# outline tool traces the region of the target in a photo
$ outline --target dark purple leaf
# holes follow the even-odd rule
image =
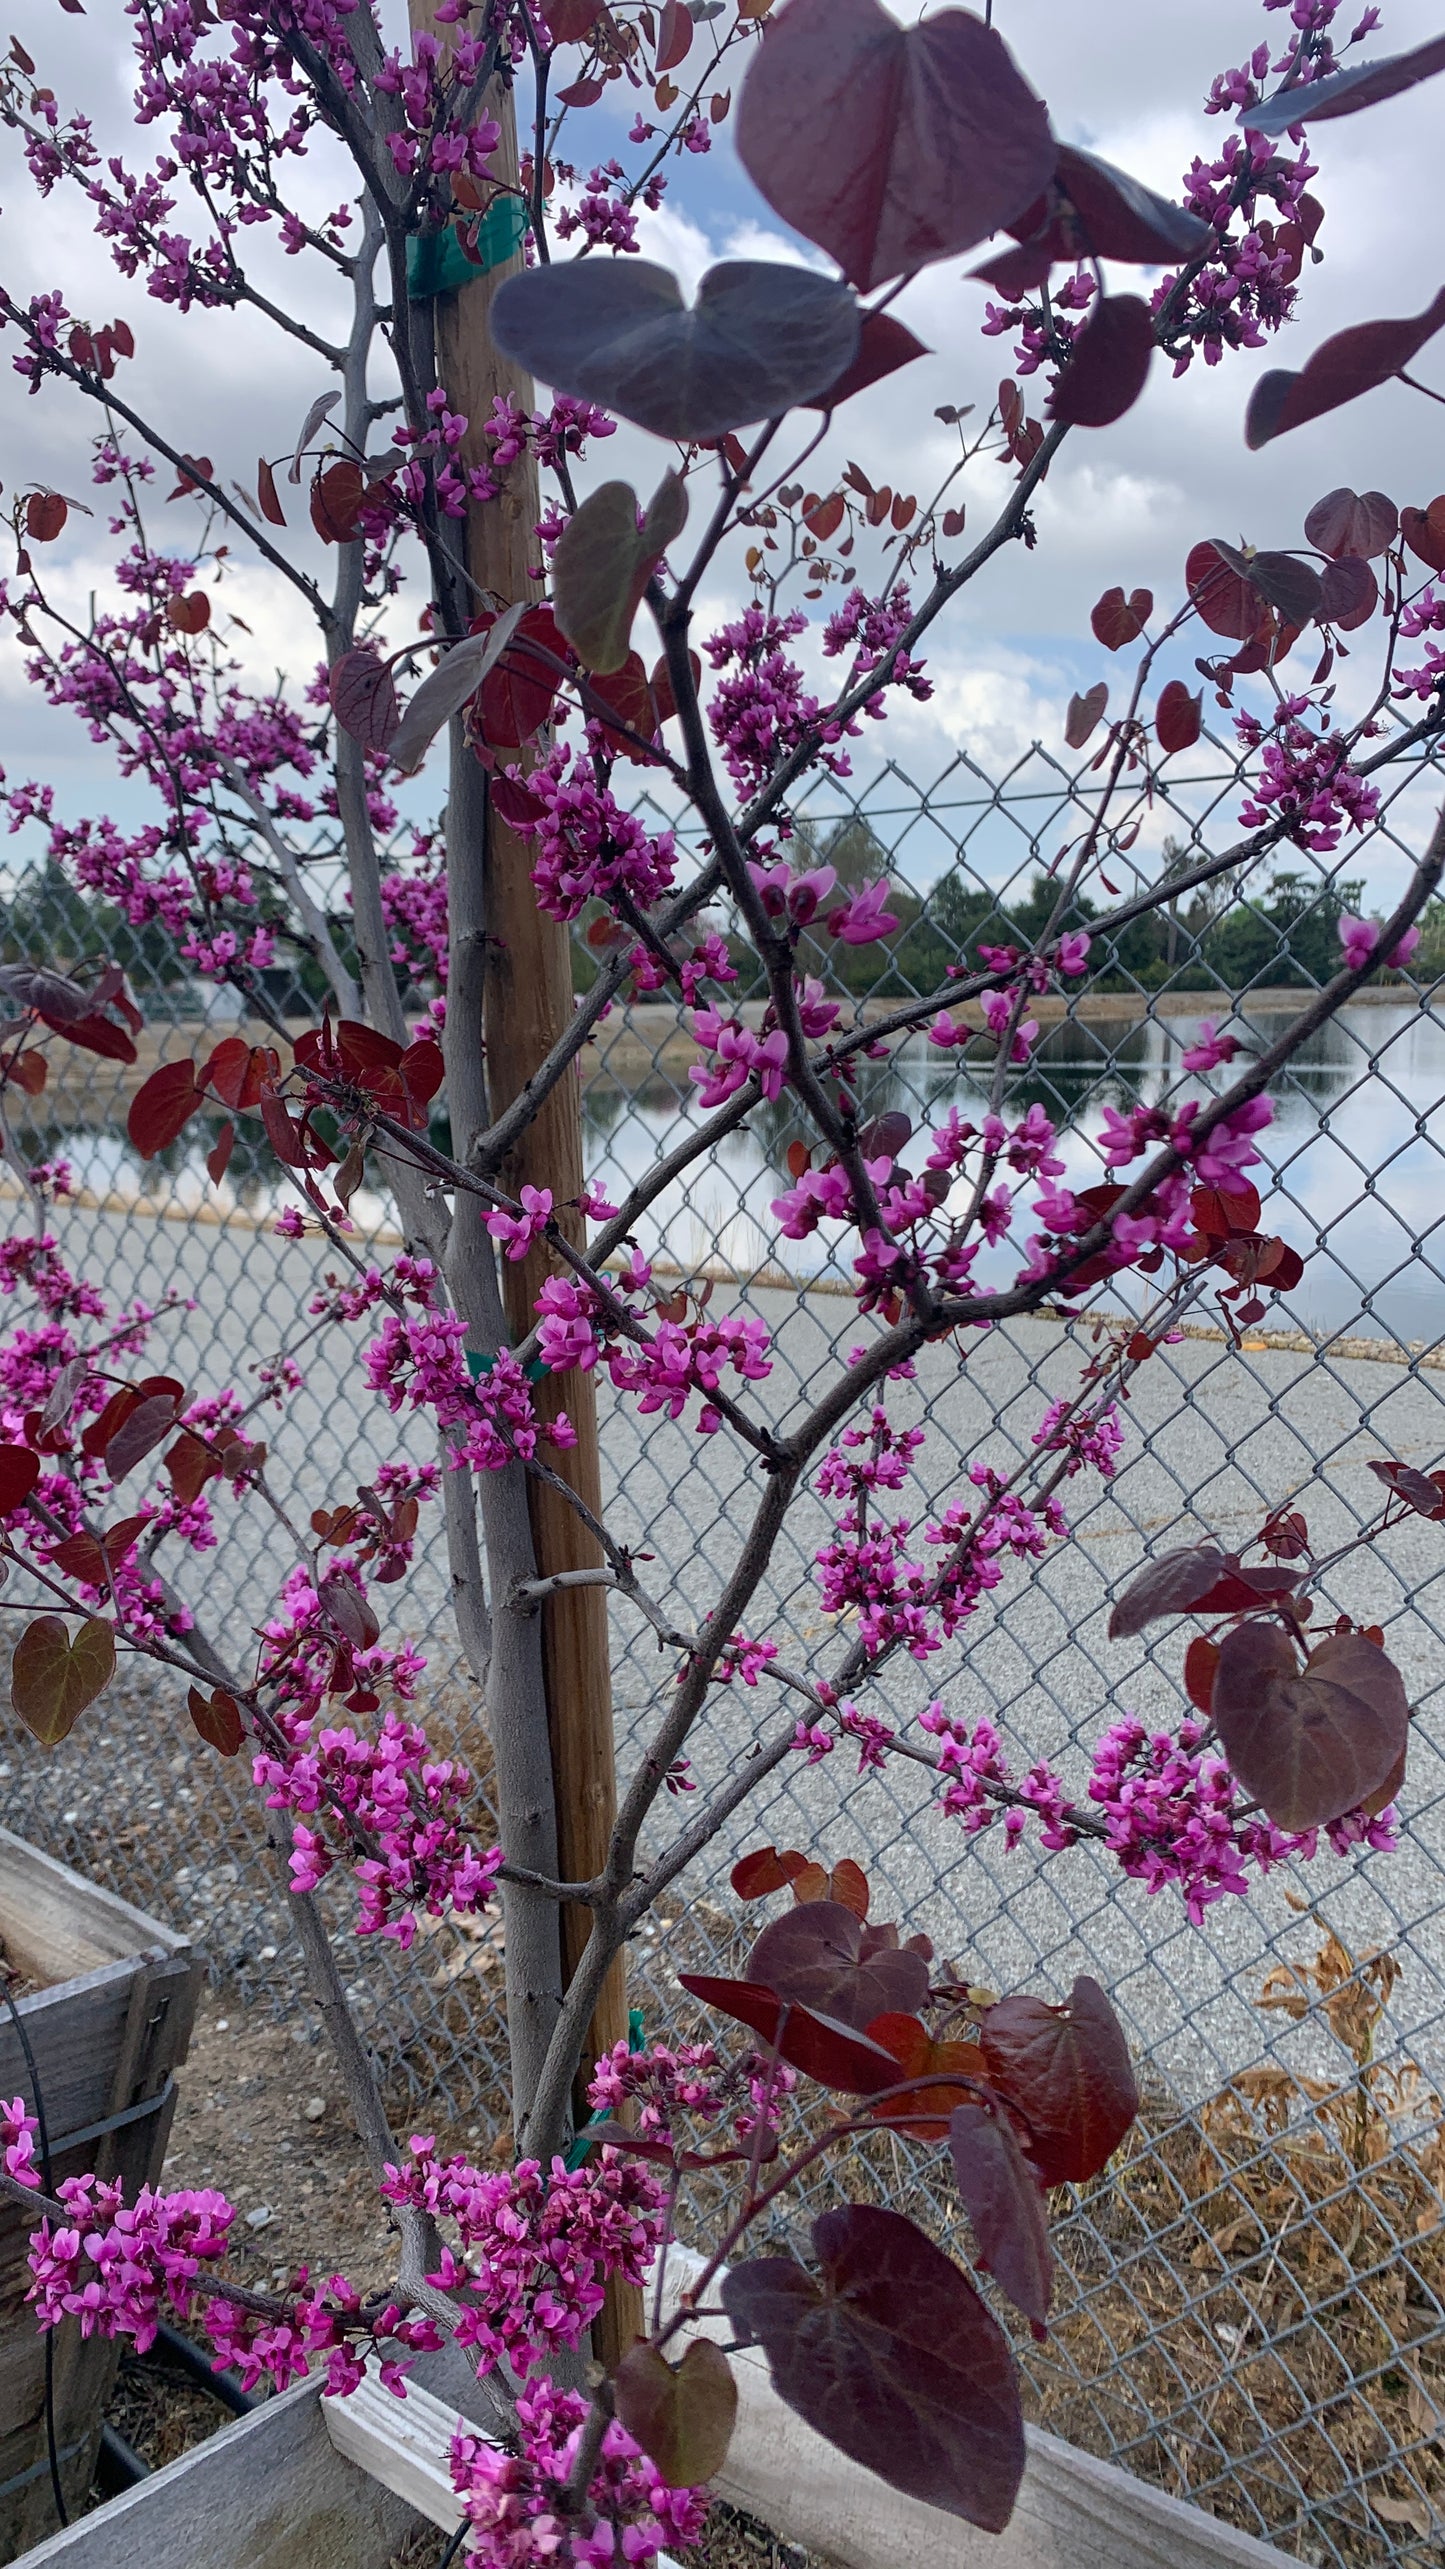
[[[1211,1707],[1225,1754],[1240,1783],[1280,1828],[1299,1833],[1325,1825],[1365,1802],[1390,1776],[1406,1746],[1410,1710],[1400,1675],[1379,1646],[1357,1633],[1330,1636],[1312,1652],[1302,1673],[1291,1639],[1276,1625],[1250,1622],[1224,1636]]]
[[[949,2147],[959,2188],[978,2246],[980,2262],[1041,2335],[1047,2320],[1051,2294],[1052,2264],[1042,2194],[1007,2117],[972,2100],[956,2106],[949,2119]]]
[[[1099,427],[1110,424],[1128,412],[1143,391],[1155,344],[1153,323],[1145,301],[1133,295],[1108,296],[1095,304],[1049,401],[1050,415],[1058,422],[1080,427]]]
[[[1296,126],[1348,115],[1404,92],[1445,68],[1445,36],[1438,36],[1404,54],[1346,67],[1318,81],[1287,89],[1258,105],[1240,109],[1236,122],[1247,130],[1269,136],[1280,136]]]
[[[1290,623],[1302,626],[1318,615],[1321,592],[1320,576],[1311,565],[1284,551],[1238,551],[1215,538],[1215,550],[1231,571],[1247,582]]]
[[[1438,1519],[1445,1517],[1445,1484],[1408,1465],[1383,1458],[1369,1458],[1368,1466],[1390,1491],[1427,1518]]]
[[[499,347],[560,392],[596,402],[662,437],[685,442],[717,439],[737,427],[775,416],[822,393],[854,363],[861,322],[854,297],[842,282],[781,262],[730,261],[712,268],[701,278],[695,306],[685,308],[676,278],[666,269],[634,259],[562,261],[513,275],[499,289],[491,310],[491,330]]]
[[[1171,1550],[1148,1563],[1120,1596],[1109,1615],[1109,1638],[1130,1637],[1143,1631],[1150,1622],[1165,1615],[1188,1612],[1215,1583],[1225,1566],[1225,1556],[1215,1545],[1204,1544]]]
[[[1246,417],[1246,444],[1256,450],[1275,438],[1368,392],[1409,366],[1422,347],[1445,323],[1445,293],[1443,289],[1423,315],[1407,319],[1374,320],[1353,326],[1322,343],[1301,371],[1271,370],[1258,380],[1250,397]]]
[[[1083,2181],[1102,2170],[1138,2111],[1138,2095],[1122,2027],[1099,1984],[1087,1976],[1076,1978],[1067,2007],[1056,2008],[1027,1995],[1005,1998],[984,2012],[978,2034],[990,2077],[1000,2096],[1020,2114],[1028,2134],[1027,2152],[1043,2185]]]
[[[705,2005],[714,2007],[747,2025],[769,2044],[778,2039],[781,2058],[822,2085],[850,2094],[871,2095],[898,2082],[898,2065],[892,2054],[850,2027],[797,2003],[787,2006],[769,1987],[712,1975],[680,1973],[679,1984]]]
[[[18,1008],[36,1013],[57,1032],[88,1015],[93,1003],[89,995],[66,976],[50,970],[19,965],[0,966],[0,993]]]
[[[1331,558],[1353,555],[1369,558],[1385,552],[1396,537],[1400,516],[1393,501],[1377,490],[1358,495],[1346,485],[1329,492],[1311,508],[1304,522],[1307,539]]]
[[[790,0],[768,20],[738,103],[737,149],[747,171],[779,216],[826,251],[863,290],[970,248],[1019,216],[1043,191],[1058,159],[1045,108],[1021,76],[1000,36],[970,13],[950,8],[905,29],[873,0]],[[803,148],[806,135],[826,137],[826,149]]]
[[[1077,214],[1081,248],[1099,258],[1139,264],[1164,264],[1196,255],[1213,238],[1213,228],[1201,218],[1164,199],[1128,173],[1080,148],[1064,145],[1058,153],[1056,180]]]
[[[880,312],[864,315],[855,358],[841,376],[820,393],[812,396],[803,406],[830,410],[921,356],[931,353],[909,328],[890,313]]]
[[[812,2226],[819,2279],[790,2258],[756,2260],[736,2267],[723,2278],[722,2299],[737,2332],[764,2347],[775,2390],[817,2433],[896,2489],[992,2532],[1004,2529],[1024,2471],[1024,2441],[1017,2382],[1007,2340],[967,2277],[910,2222],[893,2211],[870,2205],[850,2205],[822,2215]]]
[[[391,669],[373,650],[360,648],[343,653],[332,668],[329,681],[331,702],[340,727],[370,750],[387,750],[401,727],[401,713]]]
[[[821,1899],[796,1907],[765,1927],[748,1956],[747,1980],[775,1992],[784,2002],[799,2003],[861,2033],[875,2017],[890,2013],[913,2014],[926,2003],[929,1980],[927,1965],[918,1953],[877,1943],[852,1909],[835,1900]]]
[[[331,1570],[320,1581],[317,1592],[321,1604],[337,1629],[350,1644],[359,1649],[370,1649],[380,1637],[380,1626],[376,1616],[356,1582],[341,1570]]]
[[[1352,631],[1367,621],[1373,613],[1379,598],[1378,581],[1368,561],[1355,554],[1346,554],[1329,562],[1321,576],[1321,599],[1318,613],[1321,621],[1333,624],[1339,630]]]
[[[169,1391],[152,1392],[132,1407],[105,1447],[104,1461],[112,1482],[119,1483],[171,1432],[182,1404],[182,1395]]]

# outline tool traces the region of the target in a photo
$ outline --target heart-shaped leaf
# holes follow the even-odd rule
[[[1132,407],[1143,391],[1155,345],[1154,328],[1147,304],[1135,295],[1102,297],[1094,306],[1050,398],[1049,413],[1057,422],[1078,427],[1100,427],[1113,423]]]
[[[687,308],[672,272],[635,258],[624,261],[572,260],[535,268],[506,279],[493,302],[490,325],[499,348],[557,390],[602,405],[659,436],[684,443],[717,440],[735,428],[775,416],[822,393],[853,363],[861,328],[856,303],[847,286],[800,267],[765,261],[728,261],[709,270],[700,281],[695,305]]]
[[[686,488],[677,474],[666,475],[639,526],[636,495],[628,483],[608,482],[589,495],[564,529],[553,558],[554,609],[561,630],[589,671],[609,676],[624,667],[628,654],[633,620],[645,586],[665,550],[683,529],[688,508]]]
[[[1368,621],[1378,604],[1379,588],[1376,576],[1368,561],[1356,555],[1347,554],[1328,562],[1321,576],[1320,621],[1333,624],[1338,630],[1351,631]]]
[[[822,392],[811,397],[803,406],[829,411],[929,351],[905,325],[889,312],[864,314],[856,354],[843,373]]]
[[[1047,2319],[1051,2295],[1052,2262],[1041,2190],[1006,2116],[972,2100],[956,2106],[948,2122],[949,2147],[960,2192],[976,2238],[981,2263],[1041,2335]]]
[[[106,1444],[104,1461],[113,1483],[119,1483],[169,1435],[177,1420],[182,1394],[169,1389],[150,1392],[133,1406]]]
[[[1107,706],[1109,690],[1106,682],[1099,681],[1083,695],[1076,693],[1070,697],[1065,720],[1065,739],[1069,748],[1080,749],[1086,744]]]
[[[96,1617],[81,1623],[73,1640],[64,1621],[57,1615],[44,1615],[26,1627],[14,1649],[11,1671],[11,1702],[16,1715],[43,1747],[54,1748],[67,1736],[81,1713],[103,1692],[115,1670],[115,1644],[111,1625]]]
[[[1209,538],[1192,547],[1185,565],[1185,583],[1204,623],[1216,634],[1243,641],[1251,640],[1269,621],[1261,594],[1243,570],[1235,567],[1243,558],[1221,540]]]
[[[1136,1635],[1159,1616],[1187,1612],[1215,1583],[1224,1569],[1225,1556],[1218,1546],[1203,1544],[1170,1550],[1154,1559],[1133,1579],[1111,1609],[1107,1633],[1111,1639]]]
[[[1168,755],[1190,747],[1198,741],[1202,727],[1202,690],[1192,693],[1181,679],[1172,679],[1163,689],[1156,712],[1155,728],[1160,747]]]
[[[1262,1804],[1273,1822],[1292,1833],[1321,1827],[1365,1803],[1390,1777],[1407,1744],[1410,1711],[1402,1679],[1383,1650],[1359,1633],[1330,1636],[1315,1649],[1301,1672],[1294,1646],[1279,1626],[1250,1621],[1224,1636],[1213,1690],[1212,1712],[1225,1755],[1244,1790]]]
[[[226,1690],[217,1687],[208,1698],[193,1686],[188,1691],[188,1709],[198,1734],[222,1755],[229,1758],[239,1753],[244,1737],[239,1705]]]
[[[747,1980],[772,1990],[783,2000],[799,2003],[863,2033],[872,2019],[890,2012],[913,2014],[927,2001],[928,1969],[921,1956],[907,1949],[868,1949],[868,1932],[854,1911],[837,1900],[819,1898],[780,1917],[762,1931],[748,1956]]]
[[[777,2041],[781,2058],[822,2085],[855,2095],[870,2095],[897,2082],[897,2062],[882,2046],[850,2027],[796,2003],[788,2005],[772,1990],[755,1983],[710,1975],[680,1973],[679,1983],[703,2004],[714,2007],[750,2027],[769,2044]]]
[[[1104,593],[1091,612],[1091,627],[1096,637],[1105,648],[1116,652],[1139,637],[1153,612],[1153,592],[1142,588],[1134,590],[1126,599],[1122,586],[1115,586]]]
[[[1058,158],[1045,107],[1022,78],[1000,36],[970,12],[948,8],[905,29],[873,0],[790,0],[770,17],[738,102],[737,149],[749,174],[778,215],[831,256],[851,281],[865,290],[936,260],[968,250],[1023,212],[1043,192]],[[825,149],[802,148],[803,136],[827,137]]]
[[[1065,145],[1058,152],[1055,182],[1077,216],[1078,248],[1094,257],[1127,263],[1160,264],[1191,257],[1210,242],[1212,227],[1185,208],[1165,200],[1127,172],[1078,147]]]
[[[970,2042],[936,2040],[916,2017],[892,2011],[873,2020],[867,2029],[869,2039],[883,2046],[896,2059],[898,2080],[937,2078],[939,2084],[921,2087],[908,2096],[884,2097],[869,2108],[877,2120],[920,2139],[941,2139],[946,2135],[948,2115],[975,2093],[972,2083],[984,2079],[987,2070],[980,2047]]]
[[[737,2389],[726,2356],[713,2340],[698,2337],[689,2344],[680,2365],[674,2368],[656,2348],[646,2343],[635,2344],[612,2375],[616,2411],[620,2421],[652,2461],[665,2487],[691,2487],[710,2481],[725,2463],[736,2417]]]
[[[1269,136],[1283,135],[1294,127],[1349,115],[1401,93],[1445,69],[1445,36],[1437,36],[1404,54],[1343,68],[1318,81],[1288,87],[1268,100],[1239,110],[1237,122],[1247,130]]]
[[[175,1140],[202,1102],[202,1093],[196,1082],[194,1062],[186,1060],[164,1063],[144,1081],[131,1102],[126,1119],[129,1138],[144,1159],[153,1157]]]
[[[997,2092],[1020,2114],[1028,2136],[1028,2154],[1043,2185],[1085,2181],[1103,2168],[1134,2120],[1139,2099],[1122,2027],[1099,1984],[1086,1975],[1075,1979],[1068,2006],[1056,2008],[1028,1995],[1005,1998],[983,2012],[978,2038]]]
[[[329,695],[339,725],[368,750],[385,750],[392,744],[400,727],[401,713],[391,669],[373,649],[359,647],[341,655],[330,670]]]
[[[1230,571],[1291,622],[1302,626],[1318,614],[1321,596],[1321,580],[1312,565],[1282,551],[1240,551],[1219,539],[1213,539],[1214,550]]]
[[[1431,1519],[1445,1518],[1445,1481],[1397,1461],[1381,1458],[1369,1458],[1367,1467],[1385,1484],[1392,1494],[1402,1499],[1414,1510]]]
[[[1384,552],[1394,540],[1399,524],[1399,514],[1392,500],[1378,490],[1359,495],[1345,485],[1331,491],[1313,505],[1305,519],[1304,531],[1309,541],[1334,560],[1349,554],[1369,558]]]
[[[1023,2425],[1016,2377],[1007,2339],[966,2277],[916,2226],[895,2212],[872,2205],[849,2205],[822,2215],[812,2226],[817,2279],[791,2258],[753,2260],[731,2269],[721,2284],[723,2302],[738,2334],[763,2346],[775,2390],[818,2434],[893,2487],[989,2531],[1002,2531],[1012,2511],[1024,2467]]]
[[[1445,493],[1436,497],[1424,511],[1409,505],[1401,513],[1401,533],[1408,548],[1433,571],[1445,572]]]
[[[1256,450],[1276,437],[1361,396],[1409,366],[1422,347],[1445,323],[1445,293],[1443,289],[1424,314],[1410,318],[1373,320],[1353,326],[1323,342],[1300,371],[1272,369],[1259,378],[1251,394],[1246,415],[1246,444]]]

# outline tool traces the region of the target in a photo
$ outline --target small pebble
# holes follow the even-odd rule
[[[217,2019],[215,2030],[219,2033],[223,2033],[229,2030],[229,2019]]]
[[[318,2122],[325,2112],[325,2102],[321,2096],[313,2096],[307,2100],[304,2110],[305,2118],[310,2122]]]
[[[244,2215],[246,2226],[254,2231],[258,2231],[271,2223],[274,2217],[271,2207],[264,2205],[253,2208]]]

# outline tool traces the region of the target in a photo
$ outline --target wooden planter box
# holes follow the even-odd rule
[[[93,2169],[133,2190],[160,2177],[174,2104],[173,2074],[188,2046],[203,1969],[188,1940],[0,1828],[0,1943],[11,1966],[39,1985],[17,2002],[42,2089],[55,2181]],[[25,2295],[30,2280],[25,2258],[30,2222],[23,2206],[6,2197],[0,2199],[0,2562],[7,2562],[54,2530],[56,2520],[46,2447],[44,2346]],[[54,2355],[56,2434],[67,2505],[77,2512],[90,2486],[104,2405],[118,2365],[120,2348],[104,2338],[82,2339],[75,2322],[56,2332]],[[31,2072],[9,2011],[0,2004],[0,2094],[35,2104]]]
[[[33,2553],[25,2569],[315,2569],[387,2569],[406,2535],[421,2519],[450,2532],[460,2520],[447,2460],[458,2407],[441,2396],[443,2357],[419,2363],[403,2403],[372,2378],[348,2399],[327,2400],[316,2379],[271,2402]],[[811,2431],[776,2397],[761,2353],[749,2349],[732,2358],[739,2389],[738,2420],[718,2494],[844,2569],[1281,2569],[1287,2555],[1054,2438],[1029,2429],[1027,2469],[1017,2508],[1006,2533],[995,2538],[890,2490]],[[721,2335],[727,2323],[700,2323]]]

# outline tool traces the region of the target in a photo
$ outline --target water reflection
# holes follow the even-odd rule
[[[1319,1030],[1271,1086],[1276,1121],[1261,1138],[1269,1174],[1267,1221],[1306,1257],[1304,1282],[1271,1312],[1316,1330],[1347,1328],[1433,1342],[1445,1332],[1445,1023],[1406,1004],[1349,1008]],[[740,1274],[782,1262],[792,1273],[848,1279],[833,1230],[802,1242],[781,1241],[770,1206],[786,1179],[788,1144],[805,1136],[785,1101],[778,1101],[663,1195],[638,1224],[640,1246],[691,1269],[719,1256]],[[1006,1080],[1005,1112],[1015,1118],[1037,1103],[1058,1125],[1069,1184],[1088,1185],[1102,1174],[1097,1145],[1104,1109],[1153,1101],[1179,1081],[1179,1054],[1197,1035],[1197,1017],[1147,1022],[1069,1022],[1047,1029],[1031,1062]],[[583,1095],[588,1171],[616,1201],[702,1118],[683,1062],[628,1086],[593,1076]],[[127,1199],[159,1189],[186,1207],[216,1204],[199,1149],[188,1137],[144,1171],[119,1125],[87,1130],[34,1123],[24,1135],[31,1156],[67,1158],[80,1186]],[[990,1056],[943,1054],[918,1038],[885,1063],[859,1063],[859,1095],[869,1115],[901,1109],[918,1125],[934,1123],[953,1106],[976,1119],[989,1104]],[[260,1131],[242,1119],[222,1199],[263,1220],[284,1201]],[[1029,1228],[1031,1187],[1023,1192],[1014,1237],[980,1259],[979,1276],[992,1284],[1013,1276]],[[1241,1019],[1251,1045],[1264,1050],[1289,1021],[1277,1011]],[[354,1207],[363,1224],[386,1217],[382,1200],[359,1194]],[[1210,1083],[1193,1080],[1185,1091],[1205,1095]]]

